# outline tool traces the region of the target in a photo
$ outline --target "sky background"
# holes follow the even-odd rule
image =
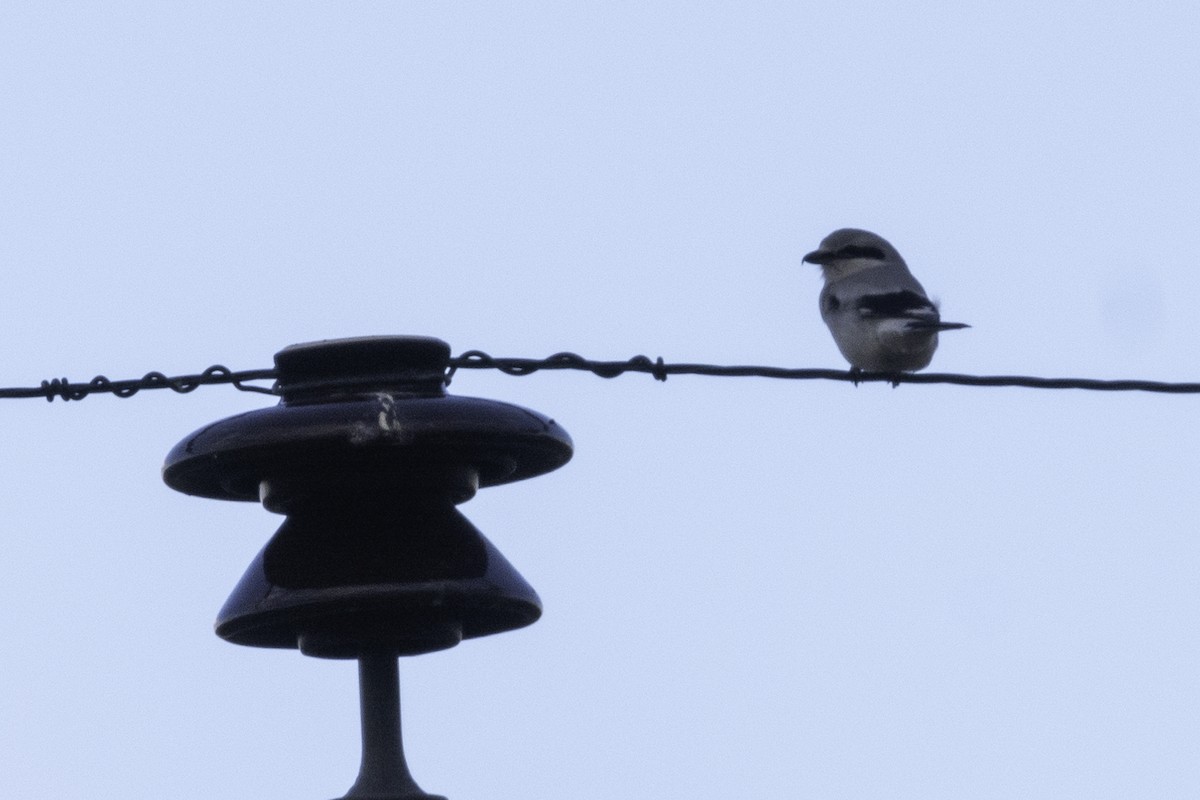
[[[289,343],[368,334],[422,334],[503,356],[542,357],[565,349],[596,358],[843,368],[817,310],[818,270],[799,259],[835,227],[866,227],[890,239],[950,318],[975,327],[944,336],[932,369],[963,373],[1197,380],[1200,5],[1186,2],[607,2],[599,3],[6,3],[0,9],[0,316],[3,385],[199,372],[211,364],[258,369]],[[546,477],[484,491],[461,508],[541,594],[546,614],[535,626],[401,663],[409,764],[422,788],[459,800],[646,798],[1195,798],[1200,791],[1200,598],[1195,397],[698,377],[601,379],[574,371],[522,377],[460,371],[451,392],[515,402],[556,418],[575,438],[575,460]],[[211,634],[216,611],[281,520],[255,505],[192,499],[165,488],[158,472],[170,447],[207,422],[270,404],[270,397],[209,387],[79,402],[5,401],[0,481],[6,487],[0,568],[0,794],[26,798],[333,798],[351,786],[359,763],[355,665],[231,645]]]

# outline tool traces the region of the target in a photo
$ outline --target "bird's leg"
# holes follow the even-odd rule
[[[849,373],[851,381],[856,388],[859,384],[863,373],[862,369],[856,366],[851,366]]]

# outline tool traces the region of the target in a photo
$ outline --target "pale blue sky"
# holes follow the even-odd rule
[[[1200,181],[1200,8],[1193,3],[839,3],[142,3],[9,3],[0,8],[0,319],[6,343],[0,385],[198,371],[213,363],[255,369],[288,343],[361,334],[423,334],[502,355],[664,356],[667,360],[843,367],[816,310],[819,276],[799,258],[835,227],[870,227],[896,244],[949,317],[976,326],[944,337],[934,370],[1196,380],[1196,199]],[[407,753],[418,783],[453,800],[560,797],[1039,799],[1194,798],[1200,790],[1200,601],[1195,398],[685,377],[462,374],[451,390],[518,403],[555,417],[576,439],[576,460],[551,476],[484,491],[462,509],[542,595],[546,616],[535,626],[402,663]],[[210,633],[215,612],[280,520],[258,507],[182,497],[160,483],[164,454],[192,429],[270,400],[216,387],[68,404],[5,400],[0,726],[0,794],[33,798],[331,798],[346,791],[358,764],[354,665],[231,646]]]

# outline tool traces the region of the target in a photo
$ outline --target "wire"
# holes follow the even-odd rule
[[[687,363],[667,363],[660,357],[652,359],[642,354],[623,361],[594,361],[570,352],[558,353],[543,359],[499,358],[478,350],[471,350],[450,359],[445,381],[447,386],[459,369],[494,369],[513,376],[527,376],[539,371],[554,370],[586,371],[603,378],[613,378],[628,373],[645,373],[662,382],[672,375],[694,375],[724,377],[755,377],[796,380],[829,380],[855,383],[887,382],[897,387],[900,383],[1109,391],[1139,391],[1176,394],[1200,394],[1200,382],[1167,382],[1129,379],[1109,380],[1020,376],[980,376],[945,373],[875,373],[815,368],[790,368],[767,366],[728,366]],[[108,393],[126,399],[143,390],[168,389],[181,394],[190,392],[203,385],[230,384],[242,391],[278,395],[277,387],[252,386],[249,381],[274,380],[278,377],[275,369],[263,369],[234,372],[221,365],[213,365],[199,374],[169,377],[159,372],[151,372],[138,379],[112,381],[100,375],[85,383],[71,383],[67,378],[44,380],[39,387],[0,388],[0,399],[31,398],[78,400],[93,394]]]
[[[510,375],[525,376],[541,370],[569,369],[587,371],[604,378],[612,378],[627,372],[650,373],[656,380],[665,381],[669,375],[686,374],[727,377],[758,377],[798,380],[822,379],[857,383],[872,382],[935,384],[949,384],[975,386],[1005,386],[1050,389],[1079,389],[1101,391],[1143,391],[1160,393],[1191,394],[1200,393],[1200,382],[1175,383],[1132,379],[1107,380],[1072,378],[1044,378],[1025,376],[979,376],[945,373],[880,373],[810,368],[787,368],[764,366],[724,366],[686,363],[666,364],[661,357],[653,360],[642,354],[625,361],[591,361],[573,353],[558,353],[545,359],[495,358],[481,351],[472,350],[452,359],[447,383],[457,369],[496,369]]]

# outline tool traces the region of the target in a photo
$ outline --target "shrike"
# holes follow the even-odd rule
[[[818,249],[804,256],[803,261],[821,265],[825,284],[819,298],[820,312],[839,349],[855,371],[892,372],[920,370],[929,364],[937,347],[939,331],[971,327],[962,323],[942,322],[937,308],[911,273],[903,259],[888,241],[869,231],[848,228],[835,231],[822,240]]]

